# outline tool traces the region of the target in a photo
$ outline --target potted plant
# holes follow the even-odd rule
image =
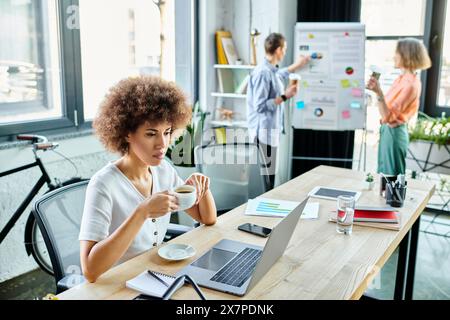
[[[409,133],[410,143],[406,161],[408,169],[421,172],[432,172],[446,174],[450,174],[450,151],[449,147],[450,141],[450,118],[445,117],[445,113],[441,118],[433,118],[423,113],[419,113],[419,118],[415,126],[411,128]]]
[[[181,178],[186,179],[193,173],[195,172],[194,148],[202,143],[202,138],[206,116],[210,114],[201,110],[198,102],[193,105],[193,113],[191,122],[181,136],[175,139],[174,143],[168,148],[167,155],[171,160]]]
[[[366,176],[365,183],[365,189],[369,190],[373,190],[373,189],[375,185],[375,183],[373,175],[370,173],[369,172]]]

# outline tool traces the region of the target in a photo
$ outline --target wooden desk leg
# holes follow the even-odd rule
[[[410,244],[411,232],[410,230],[401,242],[399,246],[399,250],[397,266],[396,278],[394,296],[394,300],[404,300],[408,268],[409,254]]]
[[[409,252],[408,265],[408,269],[406,283],[405,296],[405,300],[413,300],[414,281],[415,277],[415,271],[417,254],[418,242],[420,227],[420,223],[421,217],[419,217],[414,224],[410,232],[411,234],[411,238]]]

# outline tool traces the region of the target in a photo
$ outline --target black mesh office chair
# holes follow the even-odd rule
[[[40,198],[34,203],[33,213],[37,221],[45,242],[51,261],[57,288],[57,294],[80,283],[85,281],[81,271],[80,254],[80,247],[78,238],[82,215],[86,190],[89,181],[84,181],[54,190]]]
[[[203,146],[199,146],[195,148],[195,160],[198,171],[210,177],[210,189],[214,197],[219,215],[220,214],[235,208],[260,195],[266,192],[266,188],[268,181],[267,169],[262,164],[262,152],[255,143],[232,143],[230,144],[211,144]]]
[[[86,189],[89,181],[83,181],[53,191],[38,199],[34,204],[33,213],[37,221],[45,242],[51,261],[56,283],[57,294],[86,281],[82,274],[80,256],[80,247],[78,238],[83,211]],[[179,225],[169,224],[167,235],[170,240],[192,229]]]

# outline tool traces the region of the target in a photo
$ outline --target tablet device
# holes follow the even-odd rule
[[[308,196],[312,197],[325,199],[332,200],[337,200],[337,197],[342,195],[343,196],[351,196],[355,197],[355,201],[357,201],[361,195],[361,192],[349,190],[341,189],[326,187],[318,186],[313,189],[308,195]]]

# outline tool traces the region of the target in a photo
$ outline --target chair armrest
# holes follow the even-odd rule
[[[190,231],[194,229],[193,228],[188,226],[177,224],[170,223],[167,230],[167,234],[173,235],[174,236],[178,236]]]
[[[82,283],[86,282],[86,280],[84,276],[76,274],[71,274],[66,276],[59,281],[57,283],[57,294],[72,288]]]

